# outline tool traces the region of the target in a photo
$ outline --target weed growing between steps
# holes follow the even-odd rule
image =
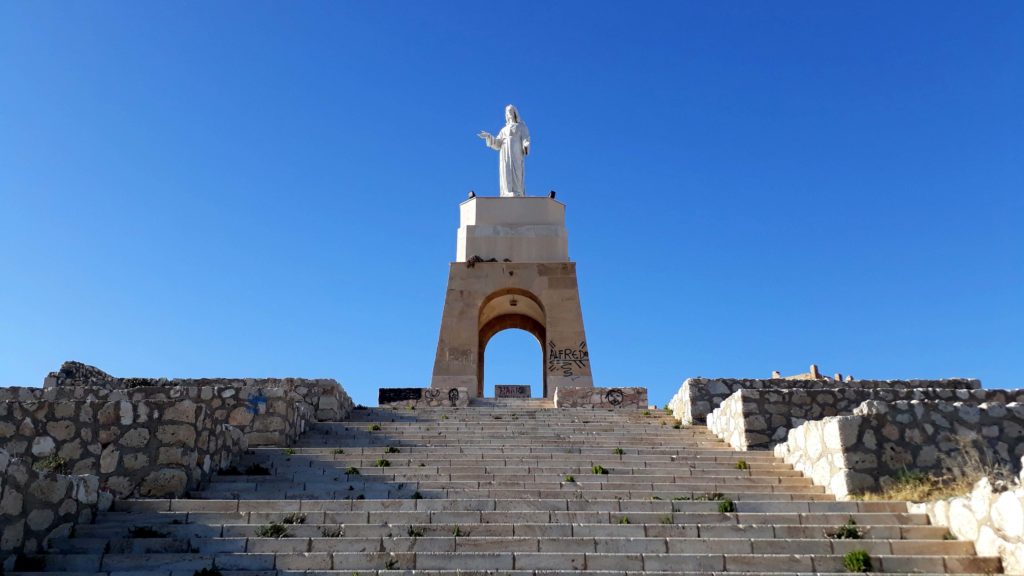
[[[672,516],[663,516],[659,519],[659,523],[665,525],[673,524],[673,520]]]
[[[859,527],[854,519],[851,516],[846,523],[831,532],[826,531],[825,533],[826,537],[833,539],[862,539],[865,531]]]
[[[331,451],[332,456],[333,455],[338,455],[345,454],[345,453],[344,449],[338,448]]]
[[[422,537],[424,532],[420,529],[410,525],[407,529],[407,536],[413,538]]]
[[[741,459],[740,460],[739,459],[734,467],[738,470],[746,470],[750,469],[748,464],[745,460]]]
[[[360,473],[359,469],[353,466],[349,466],[345,471],[346,476],[347,475],[360,475]]]
[[[618,447],[616,447],[613,451],[614,454],[617,455],[622,455],[624,454],[624,450],[622,448]]]
[[[321,536],[325,538],[338,538],[343,537],[344,532],[343,527],[339,526],[333,528],[325,527],[321,528]]]
[[[715,492],[717,493],[707,493],[696,496],[679,496],[671,498],[674,501],[720,501],[725,500],[724,494]]]
[[[372,432],[381,430],[381,428],[379,424],[374,424],[368,427],[368,431]]]
[[[417,500],[423,498],[422,494],[418,491],[416,491],[411,495],[411,499]]]
[[[619,517],[618,524],[629,524],[631,523],[628,517],[626,516],[624,516],[620,518]]]
[[[594,465],[592,468],[592,472],[593,474],[602,475],[606,475],[609,473],[607,469],[600,465]]]
[[[261,526],[255,531],[255,536],[261,538],[283,538],[290,537],[291,534],[283,523],[278,523],[274,522],[266,525]]]
[[[396,454],[401,452],[402,451],[398,448],[393,446],[389,446],[385,449],[384,453],[387,454]]]
[[[296,450],[293,448],[289,447],[284,449],[284,454],[291,456],[296,454]]]
[[[375,465],[375,466],[381,468],[388,467],[392,464],[389,460],[382,458],[376,460]]]
[[[735,503],[730,499],[727,498],[720,501],[718,507],[718,511],[721,513],[731,513],[735,512]]]
[[[854,550],[844,555],[843,560],[844,567],[850,572],[861,573],[871,572],[873,568],[870,555],[864,550]]]
[[[289,525],[304,524],[306,521],[306,515],[301,513],[292,513],[284,518],[282,521],[282,524]]]

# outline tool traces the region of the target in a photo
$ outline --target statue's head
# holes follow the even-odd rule
[[[520,121],[519,115],[517,110],[514,105],[508,104],[505,109],[505,118],[507,123],[519,123]]]

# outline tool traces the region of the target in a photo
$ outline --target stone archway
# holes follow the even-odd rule
[[[498,333],[510,329],[520,329],[532,334],[537,340],[540,347],[539,360],[543,377],[542,386],[543,397],[547,397],[547,371],[545,367],[544,347],[547,340],[546,315],[540,299],[528,291],[516,288],[507,288],[496,291],[484,298],[480,308],[478,321],[477,372],[477,397],[484,397],[485,359],[486,347],[491,338]]]
[[[431,382],[431,387],[440,389],[463,388],[471,398],[478,397],[482,379],[482,343],[505,327],[521,326],[536,337],[545,339],[543,385],[546,389],[545,397],[551,399],[557,387],[593,387],[591,368],[586,342],[574,262],[486,262],[472,261],[451,263]]]

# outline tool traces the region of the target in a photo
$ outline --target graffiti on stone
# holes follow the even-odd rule
[[[248,412],[255,415],[265,413],[267,404],[267,397],[262,392],[258,392],[249,398],[247,409]]]
[[[495,385],[495,398],[531,398],[531,387],[528,385]]]
[[[605,402],[613,406],[617,406],[621,405],[624,399],[624,392],[620,389],[616,388],[612,388],[607,391],[604,396]]]
[[[424,392],[424,397],[429,401],[435,401],[440,397],[441,391],[440,389],[432,388],[427,388]]]
[[[380,388],[378,395],[378,404],[382,404],[405,401],[416,401],[422,399],[423,389],[419,388]]]
[[[459,365],[471,365],[475,363],[475,355],[472,350],[464,348],[447,348],[445,351],[445,361],[450,364]]]
[[[589,367],[589,354],[586,342],[582,340],[577,346],[560,347],[551,339],[548,344],[547,371],[556,373],[560,372],[561,376],[568,377],[577,376]]]
[[[453,407],[457,406],[460,394],[458,388],[451,388],[448,392],[448,398],[451,406]]]

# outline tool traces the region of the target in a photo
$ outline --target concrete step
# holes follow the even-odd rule
[[[357,572],[342,570],[304,570],[300,571],[280,570],[220,570],[222,576],[282,576],[296,574],[302,574],[308,576],[394,576],[496,576],[496,572],[491,570],[361,570]],[[708,576],[708,571],[689,572],[681,571],[654,571],[616,570],[612,571],[596,570],[588,570],[587,574],[597,576]],[[581,571],[567,570],[504,570],[499,573],[503,576],[578,576]],[[46,574],[57,576],[127,576],[122,572],[10,572],[11,576],[39,576]],[[132,570],[130,576],[194,576],[195,570]],[[887,572],[893,576],[938,576],[933,572]],[[783,573],[773,572],[734,572],[732,574],[742,574],[746,576],[773,576]],[[815,572],[819,576],[849,576],[849,572]],[[947,573],[961,576],[987,576],[992,573]]]
[[[659,524],[564,524],[498,523],[469,526],[461,524],[353,524],[349,525],[308,523],[288,526],[288,530],[294,537],[311,538],[323,537],[325,533],[334,534],[340,529],[345,537],[395,537],[409,534],[410,529],[422,532],[426,536],[451,536],[456,526],[471,532],[474,536],[559,538],[568,537],[660,538],[750,538],[805,539],[819,538],[827,531],[836,530],[837,524],[776,525],[738,524],[733,522],[674,524]],[[80,526],[77,530],[77,538],[126,538],[133,526],[147,526],[175,539],[234,537],[254,537],[259,525],[243,524],[177,524],[137,523],[132,525],[110,523]],[[942,540],[947,532],[945,528],[927,525],[874,524],[865,532],[864,539]]]
[[[920,514],[881,512],[852,513],[722,513],[715,511],[677,512],[646,512],[638,511],[618,512],[596,511],[497,511],[317,511],[303,512],[307,524],[454,524],[467,525],[498,523],[561,524],[738,524],[783,525],[820,524],[839,526],[852,518],[861,526],[870,526],[874,524],[925,525],[928,521],[927,516]],[[244,524],[256,526],[282,521],[293,513],[271,512],[184,512],[180,513],[146,512],[114,512],[99,517],[97,525],[110,523],[159,526],[165,524]]]
[[[562,499],[544,500],[483,499],[473,500],[364,500],[360,501],[342,500],[274,500],[270,501],[162,499],[134,499],[114,502],[113,512],[229,512],[282,513],[321,511],[529,511],[537,510],[566,511],[577,510],[619,512],[706,512],[717,511],[718,502],[712,501],[621,500],[615,499],[593,500]],[[839,501],[815,502],[735,501],[736,512],[789,513],[839,513],[846,514],[883,512],[906,514],[906,503],[893,501]]]
[[[94,572],[123,572],[156,569],[182,571],[218,568],[224,570],[347,570],[566,570],[629,571],[703,571],[748,572],[762,571],[798,573],[817,572],[843,571],[842,554],[692,553],[521,552],[517,551],[489,552],[374,552],[287,552],[247,553],[49,554],[40,555],[48,568],[59,571]],[[878,572],[986,573],[999,571],[999,559],[969,555],[916,555],[878,554],[871,557]]]
[[[832,540],[827,538],[778,540],[766,539],[676,537],[567,537],[551,538],[531,537],[475,536],[467,529],[468,536],[439,535],[431,536],[355,537],[322,538],[308,537],[259,538],[251,537],[192,538],[143,538],[128,540],[112,538],[72,538],[51,541],[51,553],[72,554],[98,554],[196,553],[205,554],[235,553],[376,552],[495,552],[510,551],[531,552],[700,554],[705,553],[746,554],[843,554],[860,548],[874,555],[936,555],[953,556],[974,554],[973,543],[960,541],[867,539],[863,540]]]

